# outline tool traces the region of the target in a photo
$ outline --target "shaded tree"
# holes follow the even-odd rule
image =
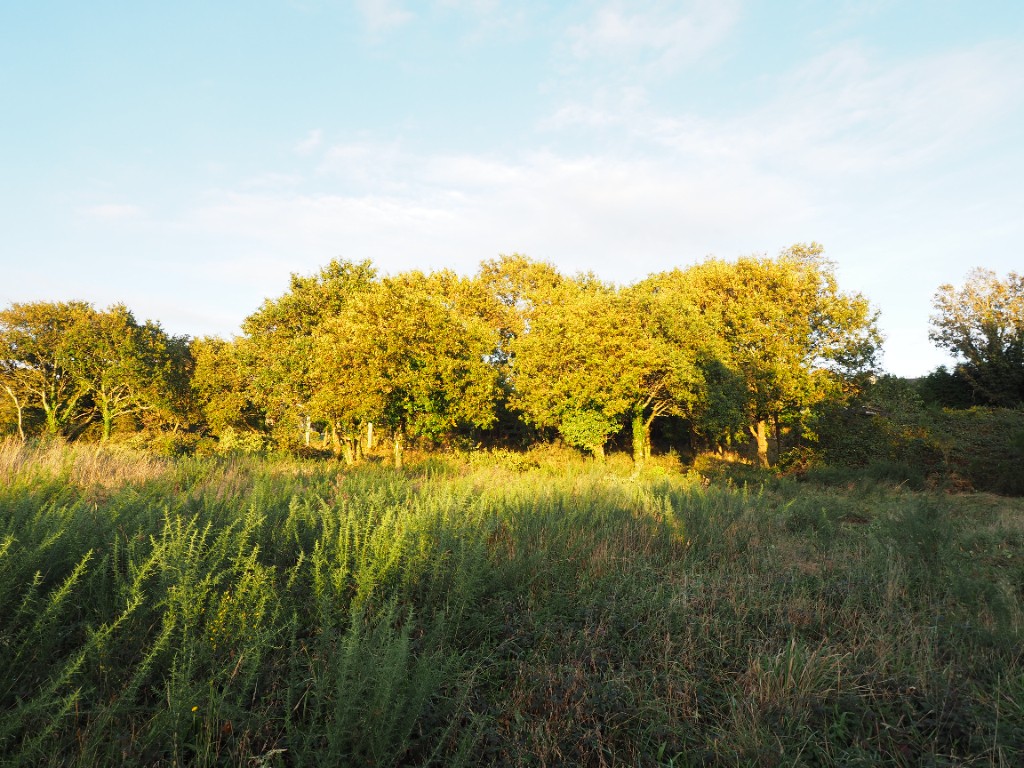
[[[1024,402],[1024,277],[1011,271],[1003,281],[991,270],[973,269],[961,289],[948,284],[939,287],[932,303],[937,313],[931,317],[930,339],[938,346],[950,352],[961,361],[956,368],[956,375],[963,377],[987,404],[1014,408]]]
[[[949,408],[968,408],[979,404],[983,401],[959,366],[950,371],[944,365],[939,367],[917,380],[916,387],[924,403]]]

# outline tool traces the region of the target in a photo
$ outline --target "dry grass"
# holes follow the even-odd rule
[[[58,440],[38,441],[24,441],[11,437],[0,440],[0,477],[9,485],[16,476],[28,474],[52,479],[63,478],[82,488],[117,489],[129,484],[140,484],[162,479],[174,471],[173,463],[167,459],[114,444],[107,446],[92,444],[70,445]]]

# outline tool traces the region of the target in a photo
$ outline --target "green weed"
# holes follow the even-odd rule
[[[339,765],[1013,765],[1024,759],[1024,664],[1020,650],[1024,592],[1024,507],[1016,500],[915,491],[887,475],[825,485],[758,476],[711,481],[656,462],[639,474],[614,455],[601,464],[562,450],[426,458],[401,472],[374,464],[347,469],[318,460],[239,455],[156,459],[134,452],[5,443],[0,451],[0,754],[9,765],[330,766]]]

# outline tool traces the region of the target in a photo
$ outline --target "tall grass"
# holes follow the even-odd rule
[[[712,486],[653,461],[638,478],[625,462],[600,465],[557,454],[425,459],[401,472],[371,463],[354,469],[284,457],[154,459],[140,453],[0,443],[0,755],[4,764],[18,765],[747,765],[1016,765],[1024,761],[1024,671],[1021,637],[1024,584],[1024,518],[1021,503],[987,496],[945,496],[867,483],[840,489],[783,482]]]

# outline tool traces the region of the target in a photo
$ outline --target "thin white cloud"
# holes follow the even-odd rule
[[[736,163],[754,167],[785,168],[788,175],[874,174],[901,171],[938,162],[944,154],[959,153],[1024,103],[1024,52],[1014,47],[986,46],[889,65],[874,61],[869,53],[854,45],[830,51],[764,88],[775,95],[741,115],[716,118],[661,112],[639,98],[612,100],[599,93],[589,102],[569,101],[540,125],[545,131],[568,134],[581,130],[617,131],[652,151],[670,149],[676,156],[703,163]]]
[[[220,267],[210,264],[210,284],[247,287],[246,296],[276,295],[285,288],[288,272],[312,272],[331,258],[370,259],[384,272],[448,267],[471,273],[483,259],[514,250],[557,262],[566,272],[592,269],[606,279],[626,282],[706,256],[776,251],[796,241],[821,240],[839,261],[843,288],[864,291],[884,312],[890,358],[897,373],[916,374],[938,363],[923,330],[932,294],[939,283],[959,279],[983,242],[1005,242],[1023,226],[1014,212],[1023,201],[1007,181],[1003,195],[984,184],[994,176],[970,176],[971,147],[989,141],[1024,104],[1024,52],[993,44],[894,63],[879,61],[869,48],[839,46],[781,77],[764,81],[763,100],[740,113],[721,117],[678,111],[620,87],[593,91],[591,97],[564,104],[542,125],[542,141],[513,152],[422,152],[412,140],[363,140],[327,146],[319,134],[301,173],[261,176],[258,181],[207,193],[180,227],[200,241],[222,243],[229,251]],[[628,52],[636,28],[626,24],[619,50]],[[916,191],[922,184],[947,188],[945,197]],[[594,135],[607,136],[600,152],[585,149]]]
[[[438,8],[449,10],[465,12],[480,16],[490,16],[492,17],[502,15],[502,4],[501,0],[437,0],[436,4]]]
[[[303,139],[294,146],[293,151],[300,156],[307,156],[313,154],[321,146],[323,139],[323,131],[320,129],[311,129],[304,139]]]
[[[415,14],[404,7],[400,0],[356,0],[356,7],[362,15],[367,26],[372,34],[378,35],[405,24],[415,18]]]
[[[137,219],[143,217],[143,210],[138,206],[130,204],[112,203],[106,203],[87,207],[83,209],[83,213],[89,218],[102,221],[111,221],[109,222]]]
[[[602,5],[585,23],[572,27],[568,32],[570,52],[578,59],[619,58],[656,64],[662,67],[673,67],[700,59],[724,40],[739,18],[738,4],[732,0],[690,0],[686,2],[624,2],[617,0]]]
[[[725,252],[748,251],[762,243],[785,242],[802,229],[811,206],[797,187],[780,178],[704,169],[691,173],[657,161],[535,152],[509,158],[451,154],[420,157],[383,145],[379,151],[389,159],[380,164],[371,145],[361,144],[335,148],[331,152],[346,157],[345,178],[360,177],[359,190],[349,194],[295,194],[289,189],[213,193],[196,214],[195,225],[275,251],[309,255],[311,268],[332,255],[372,259],[386,269],[447,265],[471,272],[481,260],[501,252],[522,251],[543,258],[557,259],[570,270],[595,268],[610,279],[626,281],[691,260],[718,248]]]
[[[441,12],[460,14],[471,22],[472,30],[463,40],[471,43],[478,44],[497,35],[522,34],[529,26],[530,9],[526,3],[497,0],[436,0],[434,7]]]
[[[766,133],[766,150],[774,152],[785,146],[792,158],[821,171],[857,172],[901,169],[935,161],[945,153],[960,152],[965,144],[975,141],[980,132],[998,124],[1010,110],[1019,109],[1024,81],[1024,53],[1019,48],[988,46],[916,59],[890,66],[873,60],[870,53],[854,46],[837,49],[809,63],[780,84],[781,98],[755,117],[772,118]]]

